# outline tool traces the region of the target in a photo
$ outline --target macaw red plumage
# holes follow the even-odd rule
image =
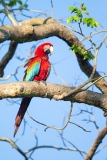
[[[50,62],[49,61],[48,54],[52,54],[53,50],[53,46],[52,44],[47,42],[42,44],[35,50],[34,57],[30,59],[26,65],[24,66],[27,67],[26,72],[25,70],[25,75],[23,80],[26,81],[35,81],[33,80],[42,81],[46,81],[47,78],[50,72],[51,66]],[[26,111],[29,105],[32,98],[26,97],[27,98],[23,98],[18,112],[15,120],[15,125],[14,138],[16,134],[23,118]]]

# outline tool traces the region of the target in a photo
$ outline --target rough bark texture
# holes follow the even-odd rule
[[[97,149],[100,143],[102,143],[102,139],[106,136],[107,132],[107,125],[99,134],[92,145],[92,146],[87,154],[87,156],[85,160],[92,160],[93,156]]]
[[[1,84],[0,87],[0,99],[4,98],[8,98],[25,97],[38,97],[47,98],[51,99],[55,97],[53,96],[61,95],[65,93],[68,93],[75,88],[72,87],[55,84],[48,83],[41,81],[43,82],[34,81],[36,82],[19,82],[7,84]],[[93,105],[103,110],[107,110],[107,96],[96,92],[89,91],[85,90],[87,91],[82,91],[79,93],[77,93],[63,99],[61,100],[67,101],[71,101],[81,103],[85,103],[89,105]]]
[[[4,69],[9,62],[12,58],[14,54],[17,47],[17,43],[15,41],[11,41],[10,44],[8,52],[7,52],[0,62],[0,76],[1,78],[4,74]]]

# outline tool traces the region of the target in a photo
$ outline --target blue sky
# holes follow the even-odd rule
[[[36,42],[32,42],[21,44],[19,44],[13,59],[9,63],[5,71],[4,77],[10,74],[15,72],[16,67],[21,65],[25,63],[25,61],[20,61],[15,57],[19,56],[22,58],[29,56],[31,47],[36,44],[39,45],[39,44],[47,41],[51,42],[54,46],[54,54],[50,57],[50,61],[52,65],[51,73],[47,81],[48,82],[60,84],[64,84],[58,77],[59,76],[69,85],[76,86],[84,82],[87,78],[84,74],[80,69],[77,62],[75,55],[71,53],[66,43],[56,37],[52,37]],[[69,113],[70,103],[68,102],[58,101],[46,99],[37,98],[33,98],[28,109],[31,116],[38,121],[49,125],[58,127],[62,127],[63,125],[64,118],[67,119],[67,114]],[[24,151],[31,148],[35,146],[36,142],[32,129],[36,131],[36,135],[38,138],[38,145],[50,145],[55,146],[64,147],[58,131],[52,129],[48,129],[45,133],[44,131],[44,127],[32,121],[26,113],[25,119],[28,123],[26,126],[25,134],[16,144]],[[107,26],[107,14],[106,10],[107,6],[107,1],[103,0],[102,2],[96,0],[92,1],[84,0],[85,1],[78,0],[74,1],[68,0],[62,2],[60,1],[53,0],[54,10],[54,17],[58,22],[62,19],[65,23],[70,14],[67,7],[74,5],[76,5],[78,8],[80,4],[84,2],[90,15],[94,18],[106,28]],[[64,131],[63,137],[68,140],[72,143],[79,149],[83,150],[88,151],[97,135],[98,135],[94,125],[90,123],[87,124],[83,119],[89,118],[89,115],[84,113],[84,114],[75,117],[71,117],[71,121],[76,123],[82,126],[86,129],[92,132],[85,132],[81,129],[71,124],[70,123]],[[7,137],[15,141],[22,134],[23,130],[24,123],[22,123],[18,132],[15,138],[13,138],[14,126],[14,121],[20,104],[14,104],[12,105],[5,99],[0,102],[1,103],[0,108],[0,137]],[[54,149],[39,149],[34,152],[32,158],[39,160],[66,160],[83,160],[79,153],[70,151],[58,151]],[[20,160],[25,159],[14,149],[10,145],[5,142],[0,142],[0,158],[3,160]],[[28,0],[29,9],[36,10],[40,10],[46,12],[50,16],[52,16],[52,10],[50,0],[40,1]],[[102,74],[107,73],[107,57],[105,44],[101,49],[98,56],[97,70]],[[105,119],[102,111],[94,107],[92,107],[97,122],[100,130],[102,130],[105,125]],[[84,104],[79,104],[75,103],[73,109],[73,114],[77,114],[81,109],[85,109],[87,107],[90,112],[91,107]],[[92,159],[96,160],[100,159],[107,160],[107,148],[106,148]],[[5,46],[1,48],[0,53],[0,58],[5,54],[8,49],[9,42],[7,41]],[[22,81],[24,74],[24,70],[22,66],[18,71],[17,78]],[[89,35],[89,33],[94,31],[93,29],[91,30],[84,26],[83,25],[83,30],[86,35]],[[94,37],[94,43],[100,43],[102,39],[102,35]],[[11,82],[15,82],[16,80],[13,76],[5,83]],[[39,14],[33,13],[26,12],[26,14],[35,17]],[[106,137],[100,147],[107,144],[107,139]],[[90,48],[90,44],[87,42],[84,43],[87,49]],[[73,146],[66,141],[66,146],[73,148]],[[21,18],[21,15],[17,15],[19,19],[27,19],[27,17]],[[5,24],[10,24],[9,20],[5,19]],[[72,24],[74,28],[78,29],[77,24]],[[56,76],[53,71],[53,67],[58,75]],[[94,91],[99,91],[95,88],[94,86]],[[44,17],[44,15],[40,15],[40,17]],[[80,35],[78,39],[81,39]],[[3,45],[1,43],[0,47]],[[102,28],[97,29],[101,30]],[[2,80],[0,83],[3,83]],[[0,9],[2,8],[0,5]]]

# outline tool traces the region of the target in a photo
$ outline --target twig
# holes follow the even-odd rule
[[[107,77],[107,73],[106,75],[102,76],[101,77],[96,79],[96,80],[92,82],[93,83],[88,86],[82,89],[83,90],[87,90],[88,89],[99,81],[104,78]],[[94,80],[93,78],[92,80]]]
[[[99,50],[107,38],[107,33],[106,35],[103,39],[99,46],[97,47]]]
[[[79,125],[75,124],[77,123],[70,122],[68,122],[77,126],[86,132],[92,132],[85,129]]]
[[[40,13],[46,16],[47,17],[51,17],[49,15],[44,12],[39,10],[34,10],[30,9],[26,8],[28,9],[23,8],[23,10],[36,13]],[[9,12],[17,11],[21,11],[20,10],[19,8],[15,8],[13,9],[8,9]],[[1,8],[0,13],[4,13],[6,12],[2,9]]]
[[[38,10],[25,9],[22,10],[24,10],[36,13],[40,13],[46,15],[44,16],[49,17],[49,15],[42,11]]]
[[[70,111],[68,115],[68,118],[65,124],[62,128],[57,128],[53,126],[49,126],[43,123],[37,121],[33,118],[32,118],[28,112],[27,110],[28,115],[31,119],[37,123],[47,127],[45,128],[44,132],[45,131],[49,128],[51,128],[57,130],[64,130],[67,126],[70,121],[70,117],[72,112],[73,103],[71,101]]]
[[[54,66],[52,64],[52,67],[51,67],[54,73],[64,84],[68,86],[69,85],[65,82],[67,81],[65,81],[59,76],[55,70]]]
[[[4,1],[5,0],[2,0],[2,4],[4,7],[4,11],[7,16],[10,20],[13,25],[16,26],[17,26],[17,22],[16,21],[9,12],[9,10],[8,10]]]
[[[62,139],[64,139],[66,141],[76,149],[76,151],[78,151],[83,158],[84,160],[84,157],[82,153],[84,152],[80,152],[82,151],[80,150],[71,142],[60,135]],[[85,151],[84,153],[87,154]]]
[[[90,112],[92,113],[92,116],[93,122],[95,126],[98,133],[99,135],[100,131],[99,128],[95,119],[95,117],[93,113],[94,112]]]
[[[79,25],[81,35],[83,35],[81,26],[81,22],[78,23]]]
[[[91,107],[91,112],[87,110],[80,110],[80,113],[76,114],[79,115],[84,112],[90,114],[92,116],[92,120],[89,119],[91,118],[87,119],[83,119],[83,121],[86,121],[88,123],[92,122],[93,123],[95,127],[98,132],[99,135],[100,131],[99,128],[95,119],[95,117],[93,113],[92,109]]]
[[[53,148],[51,149],[56,149],[60,151],[61,150],[65,150],[74,151],[78,151],[79,152],[79,150],[75,149],[77,148],[64,147],[66,148],[62,147],[52,146],[47,145],[44,145],[40,146],[36,146],[24,152],[26,154],[32,151],[33,150],[44,148],[51,148],[49,149]],[[81,154],[82,153],[86,154],[86,152],[82,150],[80,150]]]
[[[19,104],[20,99],[16,100],[6,98],[6,100],[10,103],[7,105],[11,105],[18,104],[19,106],[20,102]]]
[[[103,146],[96,152],[95,153],[94,155],[98,154],[98,153],[106,147],[107,147],[107,144]]]
[[[83,36],[85,37],[81,40],[80,41],[82,42],[87,39],[87,40],[90,39],[95,35],[103,32],[107,32],[107,30],[104,30],[100,31],[92,33],[88,36]]]
[[[4,78],[0,78],[0,81],[5,81],[9,79],[10,77],[14,76],[17,81],[19,81],[16,76],[17,72],[18,74],[19,67],[20,69],[23,65],[24,66],[25,63],[21,63],[23,64],[19,64],[21,65],[17,67],[14,73],[12,73],[8,75]]]
[[[36,140],[36,146],[38,146],[38,137],[36,136],[36,132],[34,128],[26,121],[26,124],[29,126],[33,133]]]
[[[84,112],[91,114],[91,112],[87,110],[84,110],[80,108],[79,107],[80,111],[80,112],[76,114],[71,115],[73,116],[77,116],[83,113]]]
[[[4,141],[5,142],[6,141],[7,142],[20,153],[25,159],[25,160],[29,160],[28,159],[25,153],[14,143],[11,139],[0,137],[0,141]]]
[[[71,26],[69,28],[68,26],[66,27],[76,33],[77,33],[85,38],[79,41],[81,42],[86,39],[89,41],[90,41],[91,45],[92,43],[95,48],[96,46],[96,44],[92,41],[91,36],[86,36],[82,33],[82,29],[81,28],[80,32],[76,30]]]
[[[54,20],[54,12],[53,1],[51,0],[51,4],[52,10],[52,17]]]
[[[30,126],[30,125],[26,120],[26,124],[29,126],[33,133],[35,138],[36,142],[35,146],[38,146],[38,137],[36,136],[36,132],[32,126]],[[32,150],[29,156],[27,157],[31,159],[33,159],[31,157],[35,150]]]

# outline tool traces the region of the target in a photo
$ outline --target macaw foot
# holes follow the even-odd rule
[[[46,81],[42,81],[44,80],[40,81],[40,83],[44,84],[46,87],[47,85]]]

